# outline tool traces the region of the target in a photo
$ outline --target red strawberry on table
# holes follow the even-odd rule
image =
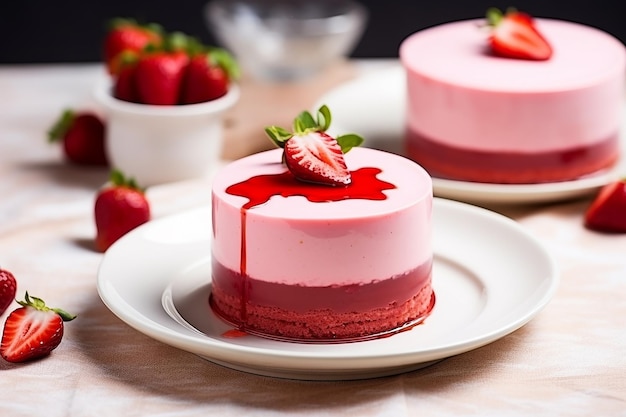
[[[111,174],[111,184],[99,191],[95,203],[94,214],[97,232],[96,241],[96,246],[99,251],[104,252],[117,240],[134,228],[149,221],[151,216],[149,204],[142,189],[136,183],[133,179],[127,179],[119,170],[113,170]]]
[[[354,134],[343,135],[335,138],[325,133],[331,122],[331,114],[327,106],[323,105],[318,111],[316,120],[308,111],[302,112],[294,121],[293,134],[277,126],[266,127],[265,131],[277,146],[284,148],[284,160],[288,168],[297,179],[308,182],[344,186],[351,184],[351,176],[344,159],[344,154],[354,146],[358,146],[363,142],[363,138]]]
[[[17,287],[17,283],[15,277],[10,271],[0,268],[0,315],[3,314],[13,301],[15,297]]]
[[[50,142],[62,141],[64,152],[68,160],[74,163],[84,165],[96,165],[105,166],[108,164],[105,150],[105,127],[104,123],[100,117],[90,112],[78,112],[67,108],[48,132],[48,138]]]
[[[191,104],[209,101],[224,96],[228,91],[231,81],[238,77],[238,67],[235,61],[227,51],[219,48],[214,48],[207,51],[203,51],[192,55],[185,76],[185,80],[182,89],[181,104]]]
[[[110,74],[117,74],[119,67],[119,58],[124,51],[130,51],[139,52],[149,45],[158,46],[162,43],[161,27],[155,24],[141,25],[132,19],[116,18],[109,23],[109,29],[105,37],[104,44],[104,61]]]
[[[584,223],[587,228],[598,231],[620,233],[626,233],[626,178],[606,185],[602,188],[585,213],[584,219]]]
[[[60,344],[64,333],[64,322],[74,320],[74,316],[61,309],[48,307],[40,298],[32,297],[26,292],[25,301],[17,301],[22,306],[10,313],[5,323],[0,348],[0,355],[9,362],[22,362],[46,356]]]
[[[487,20],[488,24],[491,28],[491,32],[489,38],[489,45],[494,53],[499,56],[513,58],[535,60],[546,60],[550,58],[552,54],[552,48],[548,42],[537,28],[533,19],[530,15],[510,8],[504,15],[498,8],[490,8],[487,12]]]

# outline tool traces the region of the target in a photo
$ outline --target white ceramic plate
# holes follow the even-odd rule
[[[321,104],[327,104],[332,112],[333,120],[330,132],[342,133],[355,132],[367,138],[364,146],[390,151],[399,154],[403,153],[402,146],[405,112],[405,74],[401,66],[397,64],[385,69],[373,71],[339,86],[323,96],[313,108],[317,109]],[[581,197],[595,192],[602,186],[626,174],[626,157],[622,156],[617,165],[611,169],[572,181],[539,184],[515,185],[480,183],[449,180],[433,178],[434,192],[436,196],[471,202],[494,203],[535,203],[555,201]],[[626,112],[621,137],[622,147],[626,152]]]
[[[433,312],[424,323],[408,331],[382,339],[344,344],[303,344],[275,341],[248,335],[237,338],[222,337],[230,328],[212,313],[207,302],[210,289],[210,208],[204,208],[152,221],[134,230],[115,243],[105,254],[98,273],[98,292],[107,307],[130,326],[162,342],[193,353],[225,366],[257,374],[298,379],[357,379],[395,374],[418,369],[445,358],[472,350],[501,338],[524,325],[548,303],[557,288],[558,274],[554,261],[538,241],[513,220],[484,209],[449,200],[434,199],[434,261],[433,284],[437,299]]]

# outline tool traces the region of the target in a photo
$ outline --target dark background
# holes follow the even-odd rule
[[[0,63],[46,63],[69,62],[95,62],[100,60],[101,45],[105,32],[106,22],[113,17],[132,17],[141,21],[160,23],[167,31],[180,30],[197,37],[209,44],[216,44],[206,25],[202,10],[207,0],[110,0],[106,1],[72,0],[45,1],[41,0],[3,0],[0,10]],[[406,36],[419,29],[450,21],[484,16],[485,10],[492,5],[503,9],[512,6],[538,17],[546,17],[574,21],[603,29],[626,43],[626,14],[622,13],[624,6],[623,0],[567,1],[536,0],[518,1],[514,4],[494,1],[460,0],[453,1],[437,0],[428,1],[412,0],[362,0],[370,12],[369,24],[364,35],[352,55],[360,58],[383,57],[396,57],[399,44]]]

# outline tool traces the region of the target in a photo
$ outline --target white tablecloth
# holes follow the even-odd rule
[[[328,415],[399,416],[433,415],[440,416],[626,416],[626,235],[602,235],[582,228],[582,214],[590,199],[530,206],[490,207],[522,224],[527,230],[536,235],[555,258],[561,271],[559,290],[545,309],[520,330],[481,348],[445,360],[424,369],[395,376],[357,381],[316,382],[269,378],[232,370],[156,341],[126,325],[104,306],[96,291],[96,275],[103,255],[93,250],[95,230],[92,214],[95,192],[108,179],[107,169],[74,167],[63,161],[60,147],[46,143],[45,132],[63,108],[92,105],[91,88],[103,69],[95,65],[0,66],[0,266],[13,271],[19,282],[18,295],[21,299],[25,290],[79,316],[67,325],[63,343],[46,359],[24,364],[10,364],[0,359],[0,415],[7,416],[210,416]],[[210,203],[209,181],[197,180],[157,187],[147,190],[155,219]],[[300,111],[302,105],[312,105],[320,95],[347,76],[343,72],[336,80],[319,80],[308,87],[283,92]],[[245,129],[245,117],[254,105],[249,103],[238,110],[239,122],[230,129]],[[282,87],[263,86],[260,90],[265,93]],[[285,103],[284,114],[295,111]],[[237,152],[253,151],[242,146]]]

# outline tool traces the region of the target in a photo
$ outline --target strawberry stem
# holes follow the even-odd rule
[[[491,7],[487,9],[486,14],[487,26],[494,28],[499,25],[506,15],[512,14],[517,12],[517,9],[513,7],[508,7],[504,13],[499,8],[495,7]]]
[[[281,148],[284,148],[286,141],[294,135],[283,128],[276,126],[270,126],[265,128],[265,132],[276,145]]]
[[[63,321],[70,321],[77,317],[69,313],[62,309],[58,308],[52,308],[48,307],[42,299],[34,296],[29,295],[27,290],[23,301],[17,299],[17,303],[25,307],[31,307],[44,312],[48,311],[52,311],[57,314],[61,317]]]
[[[495,7],[491,7],[487,9],[486,13],[486,17],[488,24],[488,26],[495,27],[499,25],[503,18],[503,14],[501,10]]]
[[[270,126],[265,128],[265,132],[276,145],[281,148],[285,148],[285,142],[295,135],[302,135],[313,131],[324,132],[329,128],[332,120],[330,109],[325,105],[323,105],[317,110],[317,120],[307,111],[303,111],[294,119],[293,126],[294,133],[291,133],[285,129],[277,126]],[[361,136],[352,133],[339,136],[336,139],[341,148],[342,152],[345,154],[354,147],[360,146],[364,140]]]
[[[169,34],[165,39],[164,45],[164,49],[168,51],[174,51],[181,50],[186,51],[195,44],[191,37],[182,32],[177,31]]]
[[[48,139],[50,143],[55,142],[61,140],[69,129],[74,121],[75,115],[74,111],[70,109],[65,109],[60,117],[51,128],[48,132]]]
[[[208,52],[211,63],[220,67],[225,71],[227,75],[230,80],[235,80],[239,78],[241,74],[240,69],[237,62],[233,56],[229,52],[224,49],[215,47],[208,47]]]
[[[116,17],[116,18],[111,19],[107,22],[106,27],[107,30],[110,31],[121,27],[130,26],[141,28],[153,32],[157,34],[163,34],[164,31],[162,26],[156,23],[143,23],[139,22],[135,19],[131,18]]]
[[[141,191],[146,191],[138,185],[136,181],[133,177],[126,177],[121,171],[117,169],[113,169],[110,174],[110,182],[115,186],[125,187]]]

